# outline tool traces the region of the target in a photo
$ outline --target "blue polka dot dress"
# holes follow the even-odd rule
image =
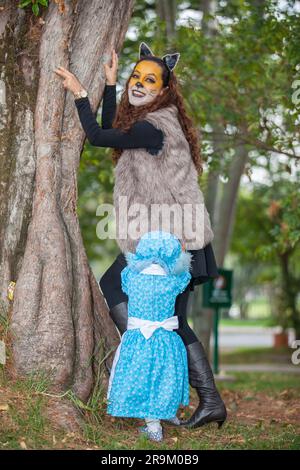
[[[117,361],[114,360],[114,372],[110,378],[108,397],[107,413],[113,416],[143,418],[169,419],[175,416],[180,404],[189,405],[189,389],[187,355],[185,346],[180,336],[174,331],[159,327],[153,331],[150,337],[146,339],[140,328],[129,329],[123,334]],[[128,296],[128,318],[132,317],[153,322],[161,322],[175,315],[175,297],[185,289],[191,278],[189,271],[190,260],[187,253],[183,252],[180,244],[176,237],[165,232],[150,232],[142,237],[136,249],[136,254],[126,253],[128,265],[121,271],[122,288]],[[164,268],[166,275],[144,274],[142,269],[156,263]]]

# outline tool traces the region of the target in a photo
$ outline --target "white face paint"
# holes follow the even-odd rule
[[[136,106],[142,106],[147,104],[151,102],[157,95],[157,93],[144,89],[146,88],[141,88],[134,86],[132,87],[128,87],[128,98],[131,105]]]

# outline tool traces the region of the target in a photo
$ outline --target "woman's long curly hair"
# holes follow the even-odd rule
[[[149,103],[143,106],[134,106],[129,103],[128,94],[128,86],[131,75],[129,76],[119,104],[117,110],[115,118],[112,124],[114,128],[118,128],[124,131],[128,131],[135,122],[144,118],[148,112],[155,111],[173,104],[178,108],[178,116],[182,129],[189,144],[193,161],[198,172],[201,175],[203,171],[198,135],[191,119],[187,114],[184,106],[183,97],[180,91],[178,83],[173,71],[171,73],[161,59],[155,56],[148,56],[138,60],[135,66],[143,60],[151,60],[156,62],[161,66],[162,70],[163,86],[166,87],[163,93],[155,98]],[[112,157],[115,164],[117,163],[122,153],[123,149],[114,149]]]

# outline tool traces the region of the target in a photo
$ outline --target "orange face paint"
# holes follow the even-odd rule
[[[145,104],[151,101],[159,94],[163,87],[162,69],[159,64],[149,60],[144,60],[137,64],[132,73],[131,77],[129,81],[128,88],[129,99],[130,103],[136,106]],[[140,94],[137,92],[140,91]]]
[[[159,92],[163,86],[162,71],[160,65],[152,61],[143,60],[135,67],[129,82],[129,86],[134,86],[139,81],[145,88]]]

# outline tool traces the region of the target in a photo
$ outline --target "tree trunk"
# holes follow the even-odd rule
[[[190,304],[190,315],[193,321],[193,328],[196,335],[202,343],[209,357],[210,351],[210,342],[213,320],[213,309],[202,307],[203,285],[195,286],[193,300]],[[201,26],[204,35],[212,39],[217,33],[216,27],[213,20],[209,17],[214,15],[216,11],[216,4],[215,0],[201,0],[199,3],[199,8],[202,13]],[[205,200],[207,209],[210,215],[212,226],[214,231],[215,219],[216,201],[219,185],[219,170],[213,170],[208,176],[207,189],[205,195]],[[216,136],[214,143],[214,150],[216,153],[219,149],[219,143]],[[214,243],[211,244],[214,248]]]
[[[290,258],[293,252],[293,248],[289,251],[287,251],[279,255],[281,270],[281,285],[282,291],[281,295],[283,300],[281,307],[285,310],[280,313],[279,317],[283,318],[283,327],[285,323],[288,324],[288,317],[289,317],[291,324],[294,329],[296,339],[300,339],[300,313],[297,307],[297,298],[299,291],[299,279],[295,279],[291,273],[289,264]]]
[[[177,4],[177,0],[157,0],[156,5],[156,13],[159,19],[165,22],[165,34],[168,47],[172,42],[176,35],[176,26]]]
[[[217,221],[215,227],[215,232],[214,245],[216,258],[219,266],[223,266],[226,254],[229,248],[231,236],[234,224],[236,204],[241,177],[244,171],[248,156],[248,152],[247,148],[243,146],[238,146],[236,150],[235,154],[231,162],[229,172],[229,178],[227,183],[223,185],[223,190],[219,202]]]
[[[53,72],[60,65],[71,70],[89,91],[90,100],[95,110],[99,105],[104,86],[103,63],[107,61],[113,46],[119,50],[123,42],[133,8],[133,0],[109,1],[90,0],[83,2],[66,0],[58,5],[51,1],[42,18],[35,18],[29,9],[25,12],[8,1],[2,3],[0,27],[2,35],[2,79],[8,92],[2,105],[5,130],[2,124],[4,151],[1,161],[1,217],[2,223],[0,235],[1,249],[1,294],[4,299],[9,280],[17,280],[11,322],[11,334],[13,345],[14,373],[22,376],[32,372],[43,371],[51,377],[52,388],[56,391],[72,390],[81,400],[86,401],[90,395],[94,384],[95,359],[99,341],[103,341],[102,353],[107,354],[117,346],[119,338],[87,259],[83,244],[76,210],[77,202],[77,172],[85,136],[80,124],[72,95],[64,90],[61,79]],[[10,52],[5,56],[4,47]]]
[[[214,212],[214,223],[213,227],[215,235],[212,243],[218,267],[224,266],[225,257],[229,247],[231,235],[234,223],[236,204],[241,177],[248,157],[248,153],[246,147],[238,147],[235,156],[232,161],[230,166],[228,183],[223,186],[222,196],[219,199],[217,208]],[[198,324],[199,328],[194,331],[202,340],[207,352],[210,350],[210,340],[212,328],[212,318],[215,312],[211,309],[202,309],[200,312],[199,309],[194,311],[199,318]],[[201,305],[200,298],[202,303],[202,288],[198,288],[195,298],[198,305]]]
[[[242,320],[246,320],[248,319],[248,315],[249,305],[246,301],[241,300],[240,303],[239,307],[240,309],[240,317]]]
[[[7,288],[10,281],[15,280],[21,267],[27,235],[28,226],[31,215],[34,178],[36,166],[36,159],[34,147],[34,113],[38,84],[38,57],[36,53],[40,38],[41,25],[22,9],[18,9],[8,1],[0,1],[0,34],[1,40],[0,55],[1,65],[0,88],[0,218],[0,289],[2,302],[8,307]]]

